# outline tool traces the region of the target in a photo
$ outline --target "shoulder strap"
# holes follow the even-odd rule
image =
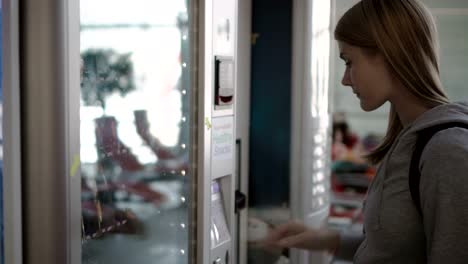
[[[419,169],[419,165],[422,153],[426,145],[431,138],[438,132],[449,128],[458,127],[464,128],[468,129],[468,124],[459,122],[450,122],[431,127],[421,130],[418,134],[418,138],[413,152],[410,165],[409,178],[409,184],[411,196],[414,204],[422,218],[422,211],[420,199],[420,194],[419,187],[420,179],[421,175]]]

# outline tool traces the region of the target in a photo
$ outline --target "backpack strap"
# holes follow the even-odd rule
[[[426,145],[433,136],[439,131],[455,127],[458,127],[468,129],[468,124],[459,122],[450,122],[426,128],[418,132],[418,136],[417,140],[412,156],[410,165],[409,178],[409,183],[410,191],[413,202],[421,217],[422,217],[422,210],[421,206],[419,185],[420,181],[421,174],[419,169],[419,165],[422,153]]]

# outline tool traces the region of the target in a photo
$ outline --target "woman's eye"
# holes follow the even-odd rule
[[[351,67],[351,62],[350,61],[346,61],[345,64],[345,66],[349,67],[350,65]]]

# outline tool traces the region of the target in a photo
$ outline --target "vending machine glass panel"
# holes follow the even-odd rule
[[[81,228],[82,232],[82,264],[89,264],[144,264],[189,263],[191,192],[190,150],[192,146],[190,131],[190,106],[192,90],[190,76],[192,64],[190,54],[190,9],[186,0],[157,1],[138,0],[134,1],[94,0],[80,0],[81,58],[80,143],[82,185],[81,189],[82,215]]]

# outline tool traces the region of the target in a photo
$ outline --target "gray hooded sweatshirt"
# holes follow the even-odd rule
[[[421,174],[420,185],[420,195],[423,218],[420,217],[411,197],[408,181],[411,156],[417,138],[416,132],[422,129],[447,122],[459,122],[468,123],[468,103],[452,103],[439,106],[427,111],[403,129],[380,165],[376,175],[368,190],[367,198],[364,204],[364,235],[359,237],[342,234],[339,248],[336,256],[350,260],[354,254],[354,264],[407,263],[415,264],[422,263],[468,263],[468,129],[460,128],[450,128],[439,132],[433,136],[426,146],[422,154],[419,166]]]

